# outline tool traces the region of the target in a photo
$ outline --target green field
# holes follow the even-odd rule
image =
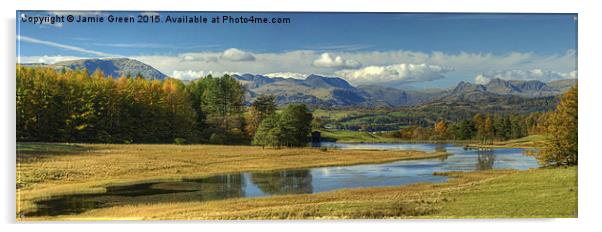
[[[373,133],[361,131],[341,130],[331,130],[323,129],[320,130],[322,139],[326,141],[333,141],[349,143],[380,143],[395,142],[399,142],[400,140],[395,138],[387,137],[381,135],[377,133]]]
[[[552,169],[537,169],[525,171],[495,170],[475,172],[458,172],[442,174],[452,177],[448,182],[436,184],[417,184],[377,188],[346,189],[314,194],[283,195],[270,197],[232,199],[203,202],[168,203],[144,203],[96,209],[72,216],[18,218],[21,220],[87,220],[132,219],[154,220],[161,219],[177,220],[184,219],[263,219],[326,218],[445,218],[468,217],[472,218],[507,217],[576,217],[577,203],[577,167]],[[188,145],[121,145],[17,143],[17,214],[35,209],[34,200],[65,194],[103,192],[106,185],[140,183],[155,180],[179,179],[189,177],[200,177],[232,172],[278,170],[284,169],[389,162],[397,160],[430,158],[442,156],[447,154],[404,151],[321,150],[308,148],[288,149],[264,149],[246,146]]]

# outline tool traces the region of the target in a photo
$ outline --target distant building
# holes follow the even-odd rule
[[[319,131],[312,131],[311,136],[311,142],[314,143],[320,143],[321,137],[321,132]]]

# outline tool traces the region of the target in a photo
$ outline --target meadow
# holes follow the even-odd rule
[[[548,169],[544,168],[523,171],[503,170],[439,173],[451,177],[447,183],[423,183],[400,186],[371,188],[345,189],[314,194],[300,194],[255,198],[239,198],[202,202],[144,203],[96,209],[79,214],[53,217],[26,217],[18,220],[96,220],[119,219],[163,220],[206,219],[313,219],[376,218],[469,218],[544,217],[577,217],[577,167]],[[103,192],[105,186],[147,182],[155,180],[190,178],[245,171],[262,171],[298,168],[389,162],[399,160],[441,157],[448,154],[410,151],[324,150],[307,148],[268,149],[246,146],[193,145],[133,145],[18,143],[17,168],[17,214],[36,209],[33,201],[63,194]]]

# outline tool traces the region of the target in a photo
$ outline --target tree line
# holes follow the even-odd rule
[[[110,143],[203,143],[226,144],[246,144],[253,143],[266,146],[303,146],[307,142],[312,115],[306,105],[290,105],[278,113],[273,96],[261,96],[249,107],[245,106],[245,88],[234,78],[228,75],[217,77],[208,76],[185,84],[179,80],[170,78],[163,80],[147,80],[140,76],[132,77],[117,77],[105,76],[100,69],[89,75],[87,70],[69,70],[59,71],[49,68],[17,66],[16,87],[17,141],[73,142]],[[277,143],[262,143],[264,136],[278,136]],[[269,133],[265,133],[267,127],[274,129]],[[269,122],[262,122],[269,118]]]
[[[534,134],[541,134],[545,129],[546,125],[545,123],[549,113],[543,112],[536,112],[527,115],[511,114],[476,114],[471,118],[462,120],[455,122],[450,122],[440,119],[430,126],[413,125],[402,128],[394,133],[392,136],[407,140],[477,140],[483,143],[490,143],[496,140],[506,140],[519,138]]]
[[[433,125],[429,127],[423,127],[418,125],[405,127],[388,135],[408,140],[414,139],[419,140],[477,140],[484,144],[492,143],[495,139],[500,141],[520,138],[530,135],[541,135],[545,137],[543,146],[539,150],[537,157],[544,166],[569,166],[578,164],[578,87],[575,85],[560,97],[560,100],[553,111],[531,113],[526,115],[510,114],[491,114],[487,115],[477,114],[474,117],[456,122],[447,122],[443,120],[439,120]]]

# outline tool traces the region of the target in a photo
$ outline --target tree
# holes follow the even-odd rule
[[[313,117],[306,106],[307,105],[301,104],[290,104],[283,110],[280,119],[280,123],[283,140],[283,144],[290,147],[301,146],[305,146],[308,141],[308,137],[311,132],[311,124]]]
[[[242,136],[243,118],[244,95],[245,91],[244,87],[234,78],[228,75],[219,78],[215,78],[208,76],[202,79],[205,86],[203,94],[201,98],[201,107],[206,118],[206,122],[213,127],[210,134],[223,134],[219,137],[229,137],[229,142],[240,142]]]
[[[439,120],[435,123],[434,130],[436,138],[437,139],[444,139],[446,136],[447,129],[447,125],[444,120]]]
[[[253,141],[253,145],[258,145],[263,147],[267,146],[276,147],[280,148],[281,144],[281,129],[279,123],[280,119],[278,114],[273,114],[262,120],[254,136]]]
[[[246,126],[245,128],[247,133],[250,138],[253,138],[256,132],[256,131],[263,119],[275,113],[276,109],[276,104],[274,95],[260,95],[252,104],[248,111],[246,118]]]
[[[475,127],[475,123],[469,120],[463,120],[457,125],[456,134],[455,132],[456,139],[463,140],[472,139],[475,135],[475,131],[476,131]]]
[[[578,93],[577,86],[573,86],[570,90],[563,95],[554,112],[549,115],[548,125],[546,133],[548,138],[539,158],[542,163],[547,166],[569,166],[578,164]]]
[[[284,146],[291,147],[296,147],[305,146],[308,141],[308,137],[311,131],[311,123],[313,117],[305,105],[290,104],[280,113],[275,113],[263,120],[260,124],[253,139],[253,144],[256,145],[278,147]]]

